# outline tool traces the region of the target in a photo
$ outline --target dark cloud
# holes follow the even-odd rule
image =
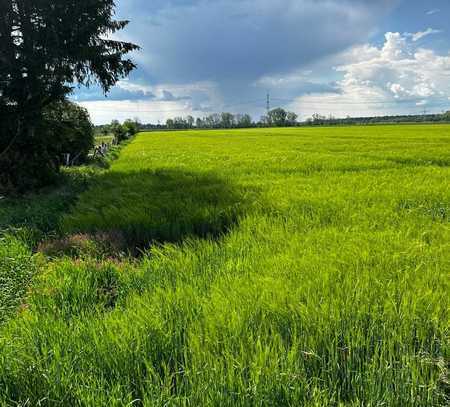
[[[162,96],[158,98],[158,101],[175,101],[190,100],[193,99],[189,96],[174,96],[172,92],[166,90],[162,90]]]
[[[188,100],[193,109],[243,111],[259,115],[263,110],[265,93],[268,88],[280,98],[290,98],[313,92],[335,92],[331,77],[324,79],[321,83],[307,79],[284,86],[265,87],[258,83],[262,77],[279,76],[288,76],[357,44],[365,43],[373,33],[378,23],[400,0],[151,0],[118,0],[118,17],[130,20],[128,28],[119,34],[120,38],[134,42],[142,47],[141,51],[132,55],[139,66],[130,79],[130,84],[137,83],[153,88],[155,95],[134,89],[114,89],[109,96],[115,100],[145,98],[150,100],[171,102]],[[197,82],[213,84],[208,90],[189,87]],[[94,95],[79,92],[78,96],[84,100],[96,100]],[[261,100],[253,105],[248,103],[255,100]],[[179,85],[181,90],[173,91]]]
[[[105,96],[102,91],[99,87],[95,86],[88,88],[75,89],[73,99],[79,102],[106,100],[116,101],[123,100],[153,100],[157,97],[153,93],[146,91],[137,89],[135,90],[124,89],[118,85],[111,89],[111,91]]]
[[[127,37],[142,46],[142,51],[137,57],[142,70],[157,80],[169,82],[184,82],[210,80],[225,83],[238,81],[245,82],[254,80],[263,75],[287,72],[366,40],[380,17],[394,4],[394,0],[253,0],[188,0],[147,2],[142,0],[121,0],[122,11],[132,22],[127,31]]]

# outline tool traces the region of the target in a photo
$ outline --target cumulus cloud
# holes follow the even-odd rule
[[[343,79],[336,83],[339,92],[335,93],[306,95],[297,99],[293,105],[297,110],[307,115],[316,112],[328,112],[338,116],[357,115],[361,116],[394,113],[417,113],[417,106],[428,106],[439,110],[446,106],[450,93],[450,55],[440,55],[430,49],[415,47],[413,37],[390,32],[385,35],[385,41],[382,47],[376,47],[368,45],[356,47],[342,56],[347,62],[335,68],[339,72],[343,73]]]

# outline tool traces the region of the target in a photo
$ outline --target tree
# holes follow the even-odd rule
[[[312,116],[312,122],[317,125],[326,123],[327,119],[326,116],[321,115],[317,113],[314,113]]]
[[[271,124],[267,115],[262,115],[258,123],[259,128],[260,127],[263,127],[271,125]]]
[[[176,117],[173,119],[174,123],[174,128],[177,129],[183,129],[187,128],[187,123],[184,118],[180,117]]]
[[[297,123],[297,121],[298,115],[296,113],[292,112],[287,112],[286,120],[288,125],[293,126]]]
[[[193,126],[194,122],[194,118],[190,115],[189,114],[186,118],[187,125],[190,130]]]
[[[205,122],[209,128],[219,128],[221,123],[221,115],[217,113],[213,113],[205,118]]]
[[[52,0],[0,0],[0,121],[2,125],[0,129],[0,189],[20,188],[26,177],[26,188],[37,187],[47,184],[59,168],[52,146],[54,140],[41,133],[45,107],[64,100],[72,90],[71,84],[86,85],[98,84],[105,93],[121,78],[126,77],[135,66],[125,55],[139,47],[130,43],[112,40],[109,35],[125,28],[128,22],[114,20],[115,0],[68,0],[56,2]]]
[[[126,133],[124,127],[122,126],[118,120],[113,120],[110,125],[110,129],[115,138],[115,142],[118,143],[122,142],[126,137]]]
[[[247,114],[239,114],[241,115],[236,115],[236,122],[238,127],[245,128],[252,127],[252,125],[253,125],[251,116]]]
[[[221,122],[220,124],[222,128],[229,128],[233,127],[234,121],[234,115],[230,113],[225,112],[221,114]]]
[[[172,119],[168,119],[166,123],[166,128],[171,129],[192,128],[195,122],[196,128],[225,128],[242,127],[242,128],[254,126],[251,116],[247,114],[242,114],[220,113],[222,114],[215,113],[202,118],[197,118],[196,120],[191,116],[187,116],[185,119],[178,117]]]
[[[132,136],[138,133],[140,125],[139,124],[136,120],[127,119],[123,124],[122,126],[124,130],[125,133],[129,135],[127,136]]]
[[[175,124],[173,119],[167,119],[166,122],[166,127],[169,129],[173,129],[175,128]]]
[[[287,113],[284,109],[280,108],[277,108],[270,111],[269,110],[268,117],[268,121],[270,125],[274,125],[280,127],[285,126],[286,124]]]
[[[89,152],[94,146],[94,128],[87,110],[74,103],[67,101],[62,101],[49,106],[44,110],[43,115],[44,119],[43,124],[44,128],[42,132],[53,141],[52,146],[54,150],[54,156],[58,156],[61,160],[64,154],[69,154],[71,162],[76,163],[81,163],[86,161]]]

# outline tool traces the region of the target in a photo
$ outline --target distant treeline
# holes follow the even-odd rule
[[[437,122],[450,122],[450,110],[445,113],[439,114],[413,115],[381,116],[369,117],[353,117],[339,118],[322,116],[318,114],[313,115],[313,117],[307,119],[306,121],[297,123],[298,126],[321,126],[344,125],[357,125],[380,124],[414,123],[421,123],[426,122],[430,123]]]
[[[284,126],[294,126],[298,125],[297,119],[298,117],[295,113],[286,111],[280,108],[270,110],[267,116],[264,116],[256,123],[249,114],[234,114],[227,112],[210,114],[202,118],[195,118],[191,116],[171,118],[167,120],[165,124],[146,124],[142,125],[142,129],[189,129],[193,128],[202,129],[240,128],[264,127],[273,126],[283,127]]]
[[[168,119],[165,124],[141,124],[136,120],[129,120],[125,122],[122,128],[126,129],[125,133],[133,134],[137,131],[153,130],[202,129],[246,128],[267,127],[287,127],[318,126],[359,125],[382,124],[411,123],[440,123],[450,122],[450,111],[440,114],[414,115],[383,116],[371,117],[354,117],[338,118],[316,114],[304,121],[297,121],[298,116],[294,113],[280,108],[270,110],[268,115],[263,117],[258,121],[254,121],[249,114],[216,113],[200,118],[195,118],[191,116],[181,117],[176,117],[172,119]],[[98,133],[118,133],[118,122],[114,121],[111,125],[103,125],[96,128]]]

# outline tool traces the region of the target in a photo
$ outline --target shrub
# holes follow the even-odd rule
[[[2,140],[6,140],[7,133],[13,131],[14,126],[8,127],[7,122],[0,130],[0,191],[8,193],[13,191],[22,193],[37,189],[55,182],[65,153],[69,153],[74,161],[79,163],[84,161],[94,144],[94,137],[93,126],[86,110],[71,102],[65,100],[48,106],[40,117],[35,119],[37,124],[34,130],[33,142],[32,146],[26,138],[20,137],[8,147],[2,144]]]
[[[59,157],[65,154],[70,154],[72,160],[77,163],[81,163],[86,161],[89,151],[94,147],[94,128],[89,116],[87,110],[69,101],[64,101],[53,105],[46,110],[44,115],[46,131],[51,132],[54,138],[56,151]]]
[[[125,121],[122,126],[125,132],[130,136],[132,136],[136,134],[139,130],[139,123],[135,120],[133,120],[129,119]]]
[[[117,143],[119,143],[123,141],[127,138],[127,133],[125,128],[121,125],[119,121],[115,120],[110,124],[111,131],[113,134]]]
[[[13,130],[13,126],[9,127],[7,122],[0,126],[0,192],[5,193],[17,192],[22,193],[27,192],[55,182],[59,167],[58,157],[55,151],[52,151],[54,147],[52,141],[48,139],[48,132],[39,133],[39,137],[34,137],[34,144],[31,146],[25,137],[17,137],[13,144],[7,145],[3,143],[9,138],[8,134]]]

